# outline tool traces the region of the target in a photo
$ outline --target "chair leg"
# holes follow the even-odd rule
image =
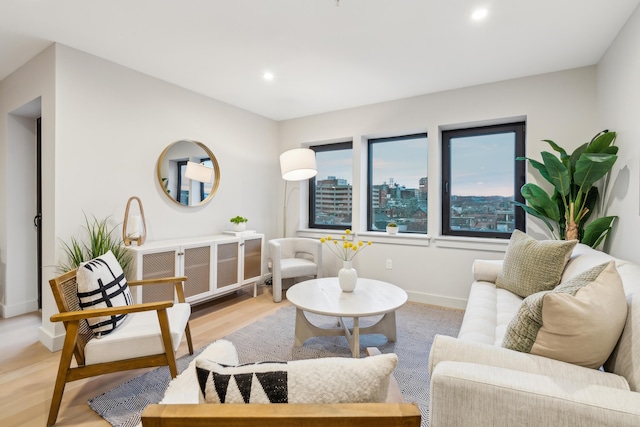
[[[281,302],[282,300],[282,281],[281,277],[276,277],[274,276],[272,280],[272,287],[273,301],[276,302]]]
[[[159,309],[157,313],[159,321],[161,332],[165,353],[172,378],[175,378],[177,375],[177,365],[175,356],[175,352],[173,347],[168,318],[166,309]]]
[[[67,375],[69,371],[72,357],[75,347],[79,321],[75,321],[73,322],[68,322],[66,326],[66,334],[61,356],[49,413],[47,424],[47,426],[53,426],[56,422],[60,407],[62,398],[67,380]]]
[[[189,350],[189,354],[193,355],[194,353],[191,335],[189,322],[187,324],[185,330],[186,337],[188,345]]]

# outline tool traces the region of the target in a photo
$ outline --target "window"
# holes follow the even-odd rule
[[[443,153],[442,158],[442,234],[459,236],[509,238],[514,229],[525,230],[525,215],[522,209],[516,209],[513,200],[524,202],[519,190],[525,182],[525,162],[514,160],[519,156],[525,156],[525,123],[519,123],[445,131],[442,134]]]
[[[340,143],[309,147],[316,152],[317,176],[309,180],[309,228],[343,229],[352,225],[352,142]]]
[[[189,180],[185,176],[187,164],[187,160],[181,160],[176,163],[178,170],[177,178],[178,182],[177,188],[179,189],[176,195],[176,200],[180,203],[189,206]]]
[[[197,189],[190,189],[191,184],[188,178],[185,177],[187,165],[187,160],[180,160],[176,162],[178,172],[177,175],[178,186],[179,190],[176,195],[176,200],[183,205],[189,205],[189,195],[194,194],[199,203],[207,198],[212,188],[213,184],[211,183],[198,183]],[[200,163],[210,168],[213,168],[213,164],[210,158],[206,157],[207,158],[200,158]]]
[[[427,133],[422,133],[396,137],[371,139],[368,142],[368,231],[384,231],[388,223],[393,222],[397,223],[401,233],[427,233],[428,182],[427,171]]]

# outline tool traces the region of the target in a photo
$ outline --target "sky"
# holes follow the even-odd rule
[[[425,139],[416,139],[374,144],[374,175],[373,180],[374,184],[388,183],[391,177],[395,183],[411,188],[418,188],[419,179],[427,176],[427,143]],[[321,180],[331,176],[347,179],[348,184],[352,184],[352,150],[340,150],[338,151],[319,152],[316,154],[318,161],[318,170],[317,179]]]
[[[455,138],[451,138],[451,157],[452,169],[451,194],[462,196],[513,196],[514,191],[515,145],[513,133],[505,133],[481,136]]]
[[[480,136],[452,138],[452,194],[460,196],[513,196],[515,146],[513,133]],[[373,184],[389,183],[391,177],[395,183],[411,188],[418,188],[420,178],[427,177],[427,143],[424,138],[383,143],[376,143],[373,147],[374,169]],[[349,184],[353,183],[352,170],[352,150],[317,152],[318,166],[317,180],[326,179],[330,176],[346,179]]]

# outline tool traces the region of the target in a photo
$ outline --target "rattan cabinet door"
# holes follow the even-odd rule
[[[183,275],[187,277],[185,284],[185,296],[188,301],[194,298],[200,298],[208,296],[212,294],[211,289],[211,272],[212,266],[211,261],[212,245],[193,247],[183,249]]]
[[[262,275],[262,261],[263,239],[261,236],[254,238],[245,238],[243,244],[243,283],[248,283],[259,279]]]
[[[217,267],[216,271],[215,292],[222,292],[240,286],[240,279],[239,275],[240,271],[240,241],[231,241],[233,242],[220,243],[216,245],[217,256],[216,259]]]
[[[176,269],[176,260],[177,252],[174,248],[169,250],[150,253],[141,254],[142,261],[142,275],[141,279],[154,279],[179,275]],[[142,291],[142,303],[164,301],[174,301],[175,297],[174,286],[171,284],[158,285],[142,287],[136,287],[136,290]]]

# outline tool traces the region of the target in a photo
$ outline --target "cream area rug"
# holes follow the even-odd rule
[[[422,426],[428,426],[429,390],[428,356],[435,334],[457,336],[464,312],[412,303],[407,303],[396,312],[397,342],[389,342],[382,334],[361,335],[362,358],[366,347],[377,347],[383,353],[397,353],[398,365],[394,373],[406,401],[418,403],[422,414]],[[285,307],[273,314],[223,338],[233,343],[237,350],[240,363],[263,361],[282,361],[329,357],[350,357],[350,350],[345,337],[320,337],[308,339],[303,347],[293,347],[295,307]],[[91,408],[115,427],[136,427],[140,422],[140,415],[147,405],[161,401],[170,380],[168,368],[162,367],[146,373],[88,401]],[[335,318],[309,314],[310,322],[320,326],[335,326]],[[204,349],[200,349],[192,356],[184,356],[178,359],[178,367],[181,372]],[[379,317],[361,319],[361,328],[375,322]]]

